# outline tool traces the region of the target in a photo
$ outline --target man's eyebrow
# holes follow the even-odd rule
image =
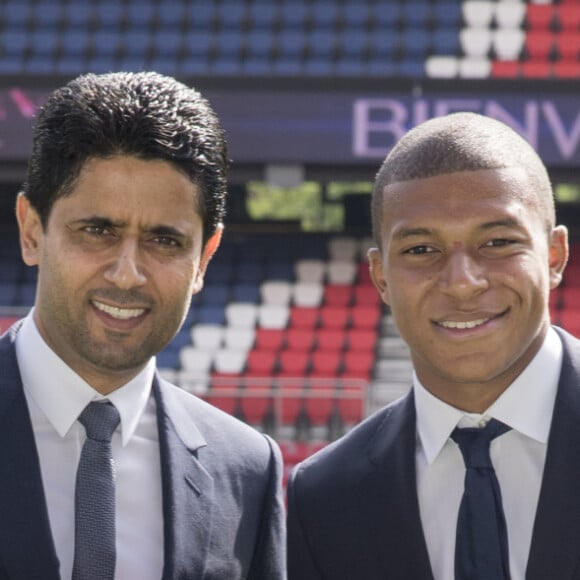
[[[419,236],[429,236],[434,234],[434,231],[432,229],[425,227],[418,227],[414,228],[402,228],[396,231],[393,237],[396,239],[402,240],[406,239],[410,237]]]
[[[123,227],[126,222],[115,222],[109,218],[102,216],[96,215],[95,215],[75,220],[75,223],[82,225],[90,225],[102,227]]]
[[[504,218],[495,220],[481,224],[480,229],[485,230],[485,231],[500,227],[515,228],[521,228],[521,223],[517,220],[513,218]]]
[[[158,225],[150,227],[144,229],[150,233],[162,236],[168,236],[186,238],[187,234],[175,227],[166,225]]]

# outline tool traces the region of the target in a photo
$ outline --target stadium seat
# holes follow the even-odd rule
[[[453,56],[437,55],[432,55],[426,59],[425,68],[426,75],[431,78],[454,78],[458,75],[459,69],[459,62],[457,58]]]
[[[494,54],[497,59],[510,61],[519,59],[523,50],[525,41],[525,34],[523,30],[519,28],[503,28],[496,30],[493,34],[493,38],[492,42]]]
[[[510,0],[508,1],[500,1],[495,5],[494,18],[498,29],[522,29],[523,27],[526,16],[527,5],[524,1],[516,0]]]
[[[321,283],[324,281],[326,274],[326,264],[324,260],[314,259],[301,259],[296,261],[295,265],[296,277],[297,281]]]
[[[477,58],[486,57],[490,52],[492,44],[492,31],[488,28],[480,28],[469,27],[461,29],[460,33],[460,43],[463,54],[468,57]]]
[[[293,285],[289,282],[281,280],[267,280],[262,283],[260,290],[261,297],[264,304],[283,305],[288,305],[292,297]]]
[[[344,329],[328,328],[321,328],[316,331],[315,340],[317,349],[325,351],[340,351],[345,347],[346,341],[346,333]]]
[[[556,10],[555,5],[550,2],[546,3],[532,3],[527,4],[526,15],[526,25],[529,30],[546,29],[546,30],[552,28],[554,24],[556,15]]]
[[[524,45],[528,57],[533,60],[547,59],[551,56],[556,45],[555,38],[555,34],[548,30],[542,30],[531,30],[527,32]]]
[[[292,301],[295,306],[308,307],[316,307],[320,305],[323,299],[325,286],[319,282],[296,282],[293,287],[292,292]]]
[[[301,377],[305,376],[309,368],[310,359],[308,351],[287,350],[279,352],[278,356],[279,368],[278,376],[289,377]]]
[[[228,326],[255,327],[258,317],[258,305],[256,304],[243,302],[231,302],[225,306],[225,316]]]
[[[233,348],[227,348],[223,347],[215,352],[213,360],[213,369],[218,373],[233,375],[240,375],[245,369],[248,352],[247,349]]]
[[[246,362],[246,374],[249,376],[271,376],[275,371],[277,363],[277,354],[275,350],[260,348],[250,351],[248,354]]]
[[[289,308],[287,305],[273,304],[262,304],[258,306],[258,318],[257,322],[260,327],[265,328],[281,329],[286,327],[288,325],[289,315]]]
[[[255,334],[255,348],[258,350],[267,350],[276,351],[281,349],[285,344],[286,331],[283,329],[257,328]]]
[[[580,56],[580,30],[576,31],[567,30],[554,35],[554,44],[557,55],[559,58],[565,61],[577,61]]]
[[[255,343],[256,329],[251,327],[225,327],[223,339],[223,345],[228,348],[235,349],[245,350],[247,351],[251,349]]]
[[[286,339],[285,341],[287,349],[293,351],[307,352],[313,349],[315,344],[315,333],[314,329],[297,327],[291,327],[286,330]]]
[[[324,288],[324,292],[323,303],[328,306],[348,306],[352,302],[353,294],[353,286],[349,284],[327,284]]]
[[[209,350],[216,350],[222,346],[225,331],[225,327],[220,324],[203,323],[194,325],[191,329],[191,341],[193,346]]]
[[[461,4],[463,19],[467,26],[473,28],[489,28],[494,17],[495,7],[494,3],[490,0],[464,0]]]
[[[374,352],[377,340],[377,331],[372,328],[358,328],[354,327],[347,330],[346,333],[346,340],[348,351],[361,351]]]
[[[571,31],[578,34],[580,27],[580,4],[573,2],[562,2],[564,3],[558,4],[554,7],[556,20],[561,31]]]
[[[333,259],[328,262],[326,267],[327,269],[327,279],[330,284],[351,284],[355,281],[357,270],[357,263],[353,261],[348,261],[340,259]]]
[[[328,328],[346,328],[350,323],[351,310],[349,307],[331,306],[322,306],[320,309],[320,321],[321,327]]]
[[[312,307],[293,306],[290,311],[289,326],[297,328],[313,328],[317,326],[319,322],[320,312],[318,308]]]

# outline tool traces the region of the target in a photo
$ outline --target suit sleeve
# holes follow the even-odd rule
[[[287,486],[288,515],[287,524],[288,580],[321,580],[323,578],[317,569],[311,555],[303,526],[300,517],[300,495],[298,489],[298,482],[300,470],[300,465],[293,470]]]
[[[248,578],[254,580],[286,580],[286,542],[285,511],[282,486],[283,460],[280,450],[276,443],[265,434],[270,448],[270,460],[269,479],[263,504],[260,531]]]

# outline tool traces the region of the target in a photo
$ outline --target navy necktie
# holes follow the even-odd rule
[[[491,440],[508,431],[509,427],[498,421],[491,419],[484,428],[456,428],[451,436],[460,447],[466,467],[464,495],[461,502],[458,516],[455,558],[455,580],[509,580],[509,566],[507,532],[501,497],[500,489],[490,457],[490,444]]]
[[[111,446],[111,437],[120,420],[118,411],[112,404],[91,402],[79,416],[79,420],[85,427],[87,438],[83,447],[77,471],[75,498],[75,550],[72,580],[113,580],[115,570],[115,506],[114,469]]]

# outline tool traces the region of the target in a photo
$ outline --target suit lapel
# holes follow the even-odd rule
[[[177,398],[170,388],[157,378],[154,382],[153,389],[156,402],[160,447],[163,497],[165,562],[164,567],[163,580],[171,580],[175,578],[203,578],[209,547],[211,532],[214,487],[212,478],[197,459],[196,450],[207,444],[184,409],[182,400]]]
[[[569,335],[559,331],[564,345],[564,357],[552,422],[542,484],[534,528],[526,576],[527,580],[538,580],[548,578],[556,578],[563,580],[580,577],[579,567],[580,563],[580,459],[580,344]]]
[[[369,458],[374,468],[363,481],[361,503],[361,523],[353,529],[368,529],[369,521],[373,524],[369,541],[374,548],[374,556],[379,562],[384,577],[432,579],[432,574],[426,544],[422,529],[416,487],[416,470],[415,466],[416,434],[414,401],[412,390],[404,399],[389,408],[369,447]]]
[[[0,377],[0,471],[0,572],[5,568],[8,578],[26,580],[59,580],[59,565],[50,528],[39,463],[33,431],[19,373],[14,345],[14,341],[18,327],[14,326],[0,341],[0,359],[2,366]]]

